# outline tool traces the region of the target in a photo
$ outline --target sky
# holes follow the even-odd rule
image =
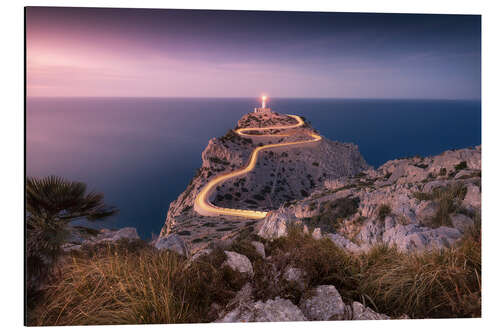
[[[93,8],[28,7],[26,11],[26,43],[27,95],[33,97],[253,97],[265,94],[274,97],[319,98],[378,98],[481,99],[481,17],[477,15],[439,15],[284,12]]]

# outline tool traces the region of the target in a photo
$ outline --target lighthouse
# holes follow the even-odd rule
[[[254,112],[258,113],[263,112],[271,112],[271,110],[266,104],[267,100],[267,96],[265,95],[264,94],[261,98],[262,102],[262,107],[258,108],[254,108]]]

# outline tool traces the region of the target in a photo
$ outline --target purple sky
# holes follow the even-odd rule
[[[27,12],[27,96],[194,97],[250,97],[265,93],[273,97],[388,98],[422,98],[479,99],[481,94],[481,17],[468,15],[416,15],[227,11],[61,8],[28,7]]]

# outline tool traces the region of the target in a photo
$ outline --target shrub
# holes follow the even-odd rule
[[[26,237],[27,284],[28,294],[32,294],[50,276],[53,266],[61,254],[61,247],[66,241],[70,233],[70,229],[74,231],[87,233],[89,232],[81,228],[71,228],[69,223],[78,219],[86,219],[90,221],[100,220],[116,214],[118,210],[103,203],[103,194],[92,192],[87,193],[86,184],[79,182],[72,182],[60,177],[51,176],[43,178],[34,178],[28,177],[26,184]]]
[[[431,219],[428,223],[429,226],[436,228],[440,226],[452,226],[451,221],[450,214],[457,212],[461,207],[460,203],[465,197],[467,189],[462,183],[455,183],[455,184],[444,187],[434,189],[430,197],[433,200],[438,204],[438,209],[435,215]]]
[[[466,161],[463,161],[459,163],[454,166],[455,170],[457,171],[462,170],[467,168],[467,164]]]
[[[377,215],[380,220],[384,220],[386,216],[390,215],[391,213],[391,208],[390,206],[386,204],[383,204],[379,206],[378,211],[378,215]]]
[[[344,198],[340,198],[333,201],[325,202],[320,204],[319,214],[305,220],[306,225],[312,228],[320,227],[323,232],[335,232],[339,226],[341,220],[355,214],[359,206],[359,197],[346,197]]]

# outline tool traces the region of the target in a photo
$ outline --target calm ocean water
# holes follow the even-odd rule
[[[119,208],[121,213],[104,225],[110,227],[135,226],[143,238],[149,238],[152,233],[159,233],[165,219],[169,204],[183,191],[201,163],[201,153],[210,138],[224,135],[229,128],[234,128],[238,119],[259,104],[258,99],[106,98],[30,98],[27,102],[26,155],[28,176],[58,175],[87,183],[89,187],[105,194],[105,201]],[[417,155],[423,156],[437,154],[448,149],[469,147],[481,143],[481,101],[400,100],[285,99],[271,99],[271,107],[277,112],[304,115],[321,134],[332,140],[356,143],[369,164],[377,167],[386,161],[394,158]]]

